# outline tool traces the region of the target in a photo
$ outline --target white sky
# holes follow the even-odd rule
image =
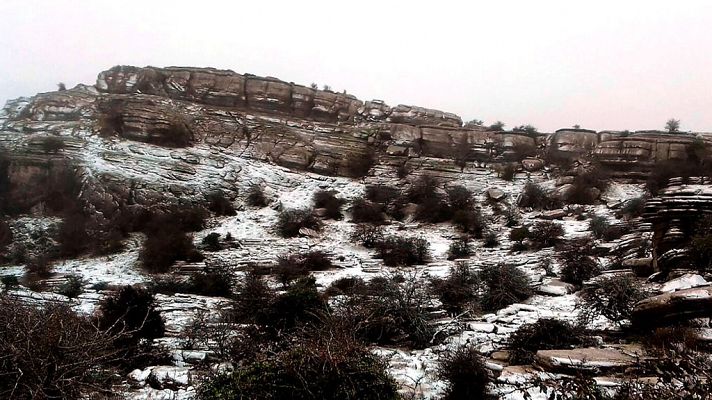
[[[683,130],[712,131],[712,0],[520,1],[369,1],[243,1],[69,0],[0,0],[0,101],[54,89],[60,80],[70,86],[80,83],[94,83],[97,73],[118,64],[166,66],[208,66],[277,77],[289,82],[328,84],[337,91],[345,89],[362,100],[383,99],[390,105],[411,104],[458,113],[465,119],[503,120],[509,127],[530,123],[546,131],[577,124],[591,129],[660,129],[669,117],[681,118]]]

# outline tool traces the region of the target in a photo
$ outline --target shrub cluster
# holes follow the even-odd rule
[[[481,283],[483,287],[480,300],[480,304],[483,310],[488,311],[498,310],[512,304],[525,300],[532,295],[532,291],[531,284],[526,274],[514,266],[506,264],[496,266],[488,266],[482,269],[479,275]]]
[[[167,271],[176,261],[180,260],[192,262],[203,261],[203,256],[195,248],[191,237],[175,227],[166,227],[163,229],[153,230],[149,230],[140,253],[140,259],[145,270],[152,273],[162,273]]]
[[[289,238],[298,236],[301,229],[306,228],[317,231],[321,230],[321,223],[317,217],[313,213],[312,209],[291,209],[282,211],[279,215],[276,227],[277,232],[284,238]]]
[[[439,299],[447,311],[456,313],[460,313],[466,309],[476,309],[479,298],[479,293],[478,293],[480,281],[478,274],[474,272],[466,262],[459,262],[450,268],[450,272],[447,278],[443,279],[437,278],[433,279],[431,283],[432,291]]]
[[[470,240],[468,236],[464,235],[451,242],[448,252],[448,260],[453,260],[459,258],[468,258],[471,254]]]
[[[385,222],[384,209],[383,205],[360,198],[356,198],[352,203],[351,208],[352,222],[357,223],[368,223],[379,224]]]
[[[560,202],[548,193],[540,186],[532,182],[527,182],[524,187],[518,201],[519,207],[537,209],[554,209],[560,207]]]
[[[336,197],[334,191],[326,191],[322,190],[314,193],[313,198],[314,207],[324,209],[325,211],[324,217],[328,219],[341,220],[343,216],[341,208],[345,202],[345,200]]]
[[[625,234],[626,230],[624,226],[616,225],[611,225],[605,217],[601,216],[593,216],[589,222],[589,229],[597,239],[603,239],[607,241],[610,241],[618,239]]]

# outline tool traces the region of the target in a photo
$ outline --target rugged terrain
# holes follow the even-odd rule
[[[31,304],[67,302],[80,314],[94,315],[101,301],[123,285],[149,286],[158,279],[187,279],[197,272],[222,268],[238,283],[250,269],[266,270],[271,287],[285,290],[272,268],[286,255],[322,250],[334,264],[332,269],[312,272],[320,293],[344,278],[359,277],[366,281],[399,273],[430,288],[432,280],[446,280],[463,262],[472,272],[506,264],[527,275],[532,295],[497,309],[478,306],[455,312],[444,306],[443,299],[429,290],[417,301],[437,334],[425,345],[369,343],[371,351],[387,360],[389,372],[405,396],[440,398],[449,388],[437,372],[443,355],[465,344],[477,349],[492,377],[487,391],[500,398],[548,398],[537,383],[559,390],[555,379],[584,375],[598,387],[614,391],[633,380],[664,381],[650,369],[636,368],[641,360],[682,357],[681,353],[655,353],[639,339],[667,327],[689,326],[700,355],[711,338],[712,291],[704,244],[710,226],[698,226],[712,208],[708,153],[712,137],[702,133],[595,131],[570,128],[546,134],[524,129],[504,131],[464,122],[455,114],[414,106],[389,106],[377,100],[363,102],[350,95],[252,75],[212,69],[133,67],[121,66],[100,73],[95,84],[8,101],[0,116],[1,210],[12,235],[4,246],[0,275],[18,277],[18,284],[5,284],[5,294]],[[152,342],[172,356],[159,365],[145,365],[121,376],[114,390],[131,398],[194,398],[204,378],[227,364],[208,343],[196,344],[185,336],[198,317],[206,324],[217,323],[236,297],[160,292],[154,298],[166,331]],[[422,199],[389,204],[381,235],[426,239],[429,256],[411,266],[386,266],[379,251],[354,241],[353,207],[372,186],[391,186],[405,193],[431,177],[436,187]],[[205,224],[189,236],[205,259],[179,259],[164,271],[148,271],[141,256],[147,230],[124,227],[127,213],[139,217],[197,205],[212,210]],[[510,360],[510,336],[522,326],[551,318],[584,326],[592,340],[581,345],[539,349],[528,363]],[[628,278],[646,295],[632,302],[620,320],[600,313],[581,323],[582,298],[596,294],[597,280]],[[322,221],[320,229],[302,227],[294,237],[284,238],[275,227],[285,210],[312,209],[315,192],[330,191],[342,201],[343,218],[329,218],[322,206],[311,211]],[[450,218],[431,218],[429,196],[445,197],[455,185],[468,189],[481,220],[479,229],[464,230]],[[81,214],[82,230],[73,237],[88,244],[65,253],[62,224],[75,214]],[[598,271],[575,283],[561,269],[592,262]],[[471,235],[470,254],[452,256],[451,244],[464,234]],[[562,257],[570,243],[590,245],[586,260]],[[78,276],[82,293],[68,298],[60,289]],[[210,206],[217,194],[236,211],[222,214]],[[542,220],[560,225],[562,233],[534,230]],[[250,203],[255,189],[263,192],[268,204],[264,208]],[[37,257],[49,257],[49,272],[36,273]],[[540,201],[526,201],[533,186],[541,190]],[[530,236],[517,238],[514,230],[527,226]],[[219,233],[219,243],[209,248],[212,233]],[[105,250],[103,244],[117,242],[115,249]],[[550,244],[536,235],[552,235]]]

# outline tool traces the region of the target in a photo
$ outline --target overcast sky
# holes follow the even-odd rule
[[[328,84],[335,90],[346,90],[362,100],[381,99],[391,105],[411,104],[458,113],[465,119],[502,120],[510,127],[530,123],[544,131],[575,125],[595,129],[661,129],[668,118],[680,118],[683,130],[712,131],[712,0],[660,1],[656,0],[576,1],[445,1],[254,1],[58,0],[0,0],[0,101],[54,89],[60,80],[70,86],[80,83],[94,83],[97,73],[118,64],[166,66],[209,66],[269,76],[304,84]]]

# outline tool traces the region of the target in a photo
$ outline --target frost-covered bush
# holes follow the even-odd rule
[[[279,214],[276,229],[277,231],[282,237],[287,238],[296,237],[301,229],[305,228],[317,231],[321,230],[321,223],[317,217],[313,213],[312,209],[292,209],[283,211]]]

